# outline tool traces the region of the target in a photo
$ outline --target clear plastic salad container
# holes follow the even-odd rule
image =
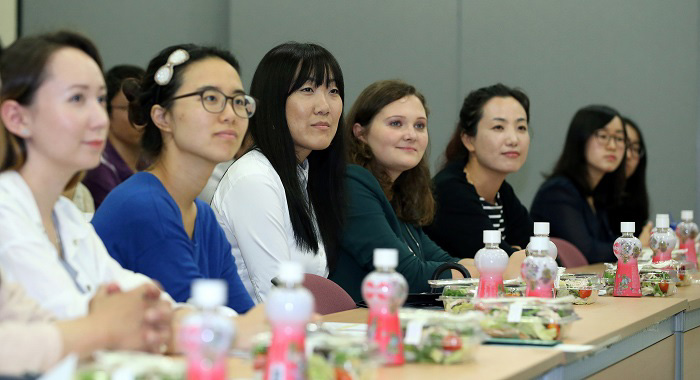
[[[122,378],[126,375],[131,376],[128,378],[141,379],[185,380],[186,375],[185,361],[160,355],[137,352],[119,351],[102,351],[95,354],[93,362],[79,368],[75,377],[78,380],[104,380]]]
[[[642,295],[647,296],[663,297],[670,296],[676,293],[676,285],[678,282],[678,277],[674,275],[676,271],[662,270],[644,269],[640,271],[640,280]]]
[[[524,283],[506,283],[508,284],[504,284],[504,297],[525,297],[526,289],[526,287]]]
[[[478,285],[446,285],[442,291],[442,296],[449,297],[466,297],[473,298],[476,294]]]
[[[483,311],[487,314],[481,323],[482,330],[492,338],[505,338],[525,340],[553,341],[563,339],[567,334],[572,322],[580,318],[574,313],[572,297],[555,298],[551,299],[547,298],[524,297],[519,298],[482,299],[475,302],[475,309]]]
[[[472,301],[475,295],[474,294],[466,296],[441,296],[437,298],[443,302],[444,310],[449,313],[454,314],[460,314],[474,309],[474,305]]]
[[[325,333],[317,333],[308,335],[306,340],[307,370],[307,375],[306,379],[311,380],[366,380],[375,379],[378,366],[376,346],[368,343],[365,337],[337,336]]]
[[[483,313],[474,312],[456,315],[438,311],[411,309],[401,309],[400,314],[401,323],[404,330],[404,357],[407,362],[446,364],[459,364],[473,359],[475,351],[485,337],[480,326],[480,322],[484,317]]]
[[[556,297],[560,297],[573,296],[573,304],[578,305],[586,305],[596,303],[598,296],[598,290],[605,288],[601,277],[597,274],[562,274],[559,283],[559,287],[555,289]]]
[[[478,278],[469,278],[465,279],[444,279],[428,280],[428,284],[434,289],[439,289],[449,285],[456,286],[478,286],[478,282],[479,282]]]
[[[305,353],[307,361],[306,380],[370,380],[376,378],[376,371],[378,366],[376,346],[368,343],[365,337],[342,336],[330,334],[326,332],[308,333],[305,343]],[[266,332],[259,334],[253,338],[253,346],[252,350],[255,379],[263,379],[268,349],[270,344],[271,334]]]

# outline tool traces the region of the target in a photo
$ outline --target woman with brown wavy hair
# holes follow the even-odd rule
[[[374,248],[396,248],[399,253],[399,263],[397,269],[407,280],[410,292],[423,292],[429,290],[428,281],[438,267],[447,262],[457,263],[467,268],[469,274],[476,277],[476,270],[471,259],[460,260],[449,255],[426,236],[421,227],[431,222],[434,214],[435,206],[430,187],[430,175],[425,154],[428,144],[428,111],[424,96],[411,85],[395,80],[374,82],[361,93],[349,113],[344,130],[348,148],[348,165],[346,175],[346,189],[348,196],[347,217],[343,232],[337,267],[329,277],[341,286],[356,300],[361,300],[360,284],[365,275],[373,270],[372,257]],[[443,277],[463,277],[457,270],[444,272]],[[507,273],[517,274],[519,263],[514,263]]]

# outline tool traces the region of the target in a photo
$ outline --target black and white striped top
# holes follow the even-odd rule
[[[494,230],[499,230],[501,233],[501,238],[503,242],[506,238],[505,233],[505,223],[502,203],[500,197],[500,193],[497,193],[495,199],[495,204],[491,204],[486,201],[483,197],[479,196],[479,199],[486,214],[487,214],[493,225]]]

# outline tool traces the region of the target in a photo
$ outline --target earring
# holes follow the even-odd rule
[[[29,129],[25,128],[20,131],[20,135],[23,137],[29,137],[30,133]]]

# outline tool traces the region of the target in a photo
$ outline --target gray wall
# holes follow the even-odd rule
[[[649,146],[648,184],[654,212],[672,212],[677,219],[680,209],[693,207],[700,212],[700,200],[697,190],[699,139],[698,135],[700,100],[700,1],[609,0],[527,0],[456,1],[386,0],[379,2],[368,0],[267,0],[263,1],[219,0],[124,0],[112,2],[88,0],[24,0],[23,34],[65,27],[84,31],[98,43],[108,66],[124,62],[143,64],[158,50],[170,44],[187,41],[229,46],[241,60],[244,83],[249,85],[254,69],[265,52],[275,45],[290,40],[320,42],[335,54],[344,70],[346,82],[346,111],[364,87],[377,79],[402,78],[424,91],[430,106],[431,160],[435,168],[457,119],[462,99],[470,90],[497,82],[521,87],[531,96],[531,124],[534,135],[527,163],[521,171],[509,177],[524,204],[528,205],[542,180],[541,173],[549,171],[560,153],[568,124],[576,109],[592,103],[608,103],[639,122]]]
[[[531,127],[534,134],[527,163],[520,171],[509,177],[523,203],[529,205],[543,179],[541,173],[550,171],[561,152],[568,124],[577,109],[593,103],[610,104],[638,122],[649,145],[648,183],[654,212],[672,212],[677,219],[682,208],[700,208],[696,190],[700,52],[699,1],[660,2],[651,0],[586,1],[512,0],[471,1],[371,0],[339,1],[309,0],[293,1],[276,0],[263,2],[233,1],[230,8],[231,48],[243,59],[245,83],[250,83],[251,69],[271,46],[290,40],[320,42],[335,54],[344,70],[346,86],[346,111],[363,88],[374,80],[398,77],[414,84],[425,93],[432,112],[429,125],[433,168],[438,167],[445,146],[454,128],[463,97],[471,90],[498,82],[523,88],[531,98]]]
[[[106,68],[119,64],[128,63],[143,66],[159,51],[169,45],[188,42],[215,45],[226,48],[229,44],[228,15],[229,2],[225,0],[111,0],[23,0],[22,5],[22,34],[25,35],[65,28],[81,32],[92,38],[100,49]]]

